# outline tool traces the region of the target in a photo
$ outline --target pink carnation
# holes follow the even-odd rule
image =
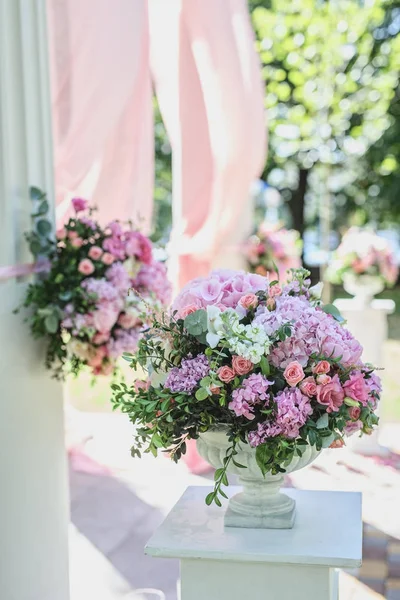
[[[363,374],[359,371],[354,371],[350,374],[350,378],[343,385],[343,389],[347,397],[351,398],[360,402],[366,407],[369,397],[369,392],[367,384]]]

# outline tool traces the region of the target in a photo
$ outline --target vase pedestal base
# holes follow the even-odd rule
[[[246,503],[245,494],[242,492],[231,498],[224,516],[224,523],[225,527],[231,527],[257,529],[291,529],[294,525],[296,513],[295,501],[284,494],[279,493],[274,496],[267,505],[253,505]]]
[[[297,517],[292,529],[254,528],[224,527],[224,507],[206,506],[204,500],[211,487],[189,487],[148,543],[145,552],[155,557],[179,558],[181,565],[181,600],[242,600],[249,597],[259,600],[338,600],[338,585],[337,568],[355,568],[361,566],[362,540],[361,494],[356,493],[292,490],[285,490],[288,498],[296,502]],[[236,488],[227,490],[228,496],[235,498]]]

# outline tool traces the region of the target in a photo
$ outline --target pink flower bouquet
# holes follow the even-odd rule
[[[391,287],[396,283],[398,275],[398,267],[395,255],[389,243],[383,238],[370,230],[351,227],[343,237],[341,242],[334,254],[333,259],[327,272],[327,277],[332,283],[339,284],[343,282],[348,275],[355,277],[370,276],[379,278],[383,285]]]
[[[244,246],[245,254],[251,271],[261,275],[266,276],[273,274],[278,269],[280,279],[286,281],[288,270],[301,267],[301,261],[302,243],[299,233],[294,230],[289,230],[279,226],[275,226],[264,222],[260,226],[255,235],[251,236]]]
[[[194,280],[184,288],[173,303],[172,312],[154,317],[151,328],[139,342],[138,353],[131,358],[132,367],[140,366],[148,370],[149,380],[130,389],[126,384],[113,386],[115,405],[123,410],[138,427],[133,453],[167,451],[175,462],[185,452],[187,439],[196,439],[207,431],[224,429],[230,443],[223,465],[216,473],[215,488],[206,501],[220,504],[219,496],[230,462],[237,466],[237,445],[245,444],[255,449],[258,466],[263,473],[281,474],[293,457],[302,456],[305,446],[311,445],[317,449],[343,446],[345,437],[356,432],[369,434],[378,421],[375,413],[381,390],[379,377],[361,360],[362,348],[343,324],[337,309],[331,305],[323,306],[310,284],[308,270],[292,270],[290,282],[284,286],[255,274],[232,271],[213,271],[209,277]]]
[[[125,352],[134,352],[137,348],[138,341],[146,325],[149,310],[160,309],[169,303],[170,287],[164,265],[154,259],[152,245],[149,239],[129,225],[114,221],[103,228],[94,218],[95,210],[90,208],[85,200],[76,198],[72,202],[76,213],[61,230],[56,232],[56,240],[47,235],[45,241],[35,232],[27,236],[31,243],[42,244],[49,262],[48,272],[40,279],[28,287],[24,305],[34,310],[28,319],[34,337],[45,338],[48,343],[46,365],[53,370],[56,377],[62,377],[69,371],[77,375],[83,367],[88,367],[93,375],[110,374],[115,370],[117,359]]]

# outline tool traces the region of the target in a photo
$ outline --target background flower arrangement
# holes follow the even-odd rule
[[[86,200],[75,198],[72,202],[75,214],[64,227],[56,232],[56,240],[51,235],[51,224],[45,217],[48,207],[44,194],[40,197],[37,189],[33,197],[40,200],[34,231],[26,235],[32,253],[41,260],[48,260],[47,272],[28,287],[23,306],[32,309],[27,318],[34,338],[45,338],[47,345],[46,366],[53,370],[55,377],[63,377],[67,371],[76,375],[84,367],[89,367],[93,375],[110,374],[115,370],[117,359],[125,352],[132,352],[136,350],[139,337],[146,325],[149,306],[153,311],[167,305],[170,298],[170,285],[167,278],[165,266],[154,259],[152,244],[148,238],[128,224],[113,221],[103,228],[94,218],[95,209],[89,207]]]
[[[322,306],[316,289],[310,288],[309,271],[292,270],[292,280],[282,287],[277,280],[271,283],[263,276],[231,271],[215,271],[207,278],[196,279],[184,288],[175,301],[171,314],[154,315],[151,329],[141,339],[135,357],[126,356],[134,368],[140,366],[149,372],[148,381],[137,381],[132,389],[124,383],[113,385],[115,406],[127,413],[137,428],[132,455],[140,455],[142,449],[155,455],[162,448],[177,462],[186,449],[186,441],[210,430],[225,430],[230,442],[222,467],[216,471],[214,490],[205,501],[220,504],[221,485],[227,485],[227,470],[230,463],[241,468],[235,457],[238,444],[248,444],[255,449],[257,463],[262,473],[282,473],[295,455],[301,456],[305,445],[315,446],[317,450],[330,446],[339,447],[344,444],[344,437],[357,432],[369,434],[378,420],[375,413],[381,389],[379,378],[370,366],[361,362],[362,347],[344,327],[340,315],[333,305]]]
[[[379,278],[385,286],[391,287],[396,283],[398,275],[398,268],[395,255],[388,242],[383,238],[379,236],[371,230],[351,227],[343,237],[341,242],[334,254],[333,259],[327,273],[327,277],[332,283],[339,284],[343,282],[348,275],[360,277],[366,275]]]
[[[261,275],[266,276],[273,273],[278,269],[281,280],[286,280],[288,269],[301,268],[302,241],[298,232],[294,230],[289,230],[284,228],[279,225],[274,225],[263,222],[259,227],[257,231],[246,243],[244,248],[250,270]]]

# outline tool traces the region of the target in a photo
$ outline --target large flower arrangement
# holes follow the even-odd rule
[[[259,227],[255,235],[251,236],[247,241],[244,248],[250,270],[258,274],[266,276],[274,272],[278,269],[281,280],[286,279],[288,270],[301,267],[302,242],[299,233],[295,230],[289,230],[284,228],[279,225],[271,225],[264,221]]]
[[[138,427],[132,454],[139,455],[142,449],[155,455],[164,448],[176,462],[185,451],[187,440],[207,431],[225,428],[230,442],[223,468],[217,470],[214,490],[206,501],[220,503],[221,485],[227,482],[226,473],[231,461],[235,462],[237,444],[244,443],[255,448],[257,462],[262,472],[276,474],[285,471],[284,466],[308,444],[319,448],[343,446],[345,436],[357,432],[369,434],[378,420],[375,414],[381,388],[379,379],[371,367],[361,362],[362,347],[343,326],[340,315],[332,305],[322,306],[315,288],[310,288],[309,272],[302,269],[292,272],[292,281],[283,286],[257,275],[231,271],[214,271],[208,278],[195,280],[185,287],[174,302],[172,314],[154,315],[151,328],[140,341],[137,355],[128,358],[134,367],[140,366],[149,371],[149,380],[137,382],[133,389],[124,384],[115,384],[113,401]]]
[[[369,230],[353,227],[344,235],[340,244],[334,254],[333,259],[327,272],[327,277],[332,283],[339,284],[343,282],[347,275],[358,276],[362,276],[366,275],[380,278],[383,284],[387,286],[392,286],[396,283],[398,275],[398,268],[395,255],[388,242],[380,236]]]
[[[169,303],[170,289],[164,265],[154,259],[152,245],[149,239],[129,225],[114,221],[103,228],[94,218],[95,210],[89,207],[87,201],[77,198],[71,201],[76,214],[56,234],[56,239],[51,239],[49,226],[40,228],[27,236],[32,250],[43,254],[43,248],[48,262],[48,272],[28,287],[23,305],[32,309],[28,318],[32,334],[36,338],[44,338],[47,343],[46,365],[53,370],[56,377],[63,377],[67,371],[77,374],[84,367],[89,367],[93,375],[110,374],[115,370],[117,359],[125,352],[135,352],[141,332],[145,328],[149,308],[159,308]],[[45,244],[40,237],[40,232],[46,233]]]

